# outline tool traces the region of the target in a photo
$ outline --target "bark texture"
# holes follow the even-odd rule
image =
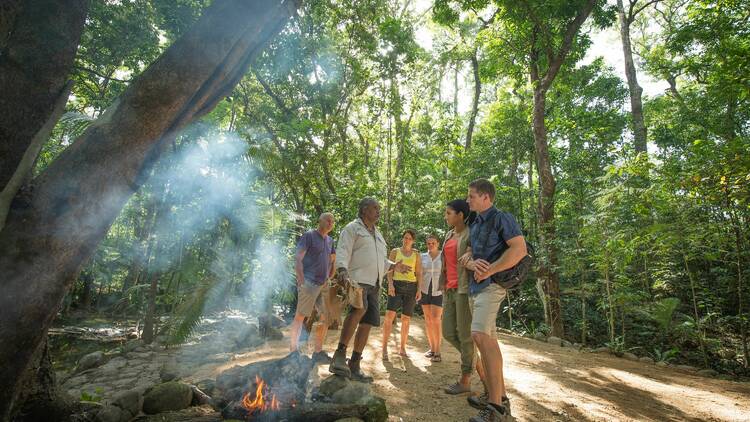
[[[638,152],[647,152],[647,131],[644,120],[643,112],[642,95],[643,89],[638,83],[636,69],[634,63],[631,43],[630,30],[630,26],[633,20],[633,2],[631,1],[630,13],[626,14],[622,0],[617,0],[618,18],[620,26],[620,33],[624,57],[625,72],[630,94],[631,114],[633,124],[634,144],[634,149]]]
[[[40,175],[34,180],[29,194],[20,200],[16,199],[0,236],[0,269],[3,291],[0,301],[3,317],[0,321],[0,361],[5,363],[0,367],[0,420],[7,420],[19,389],[18,380],[28,367],[80,266],[93,252],[128,199],[140,186],[165,145],[187,124],[211,110],[235,85],[246,71],[250,63],[272,37],[280,31],[298,6],[291,0],[217,0],[206,10],[201,18],[133,83],[123,95]]]
[[[88,0],[30,0],[22,2],[14,7],[15,1],[10,1],[0,9],[3,13],[0,23],[0,71],[0,190],[8,183],[37,132],[48,121],[58,99],[63,91],[78,47],[88,7]]]

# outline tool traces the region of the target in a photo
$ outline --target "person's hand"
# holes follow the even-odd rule
[[[336,283],[343,287],[344,285],[345,287],[349,280],[348,272],[345,268],[338,268],[336,276]]]
[[[300,277],[298,274],[296,278],[296,283],[297,287],[301,287],[304,283],[304,277]]]
[[[469,261],[471,260],[472,256],[473,255],[469,252],[465,252],[462,256],[458,258],[458,263],[463,266],[466,266]]]
[[[395,296],[395,288],[393,284],[389,284],[388,287],[388,295],[391,296]]]
[[[474,277],[477,282],[481,282],[485,280],[491,276],[490,268],[491,264],[487,261],[483,259],[478,259],[473,261],[474,273]]]
[[[402,260],[400,260],[394,264],[394,271],[401,273],[407,273],[411,271],[412,267],[408,265],[402,263]]]
[[[420,289],[418,287],[416,295],[416,300],[418,303],[421,299],[422,294]]]

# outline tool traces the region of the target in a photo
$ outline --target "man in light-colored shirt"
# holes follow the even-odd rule
[[[394,269],[400,272],[408,272],[412,268],[399,262],[394,265],[387,258],[387,246],[383,237],[376,227],[380,214],[380,205],[374,198],[365,198],[359,202],[359,217],[343,228],[340,234],[336,253],[337,281],[343,285],[349,283],[362,290],[362,307],[358,308],[351,306],[342,326],[339,344],[329,368],[330,372],[365,382],[372,382],[372,378],[362,372],[360,366],[363,351],[368,340],[371,327],[380,325],[379,301],[380,281],[387,272]],[[347,365],[346,350],[353,336],[354,338],[353,352]]]

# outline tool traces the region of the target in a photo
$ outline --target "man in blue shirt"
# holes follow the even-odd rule
[[[304,319],[311,316],[313,308],[317,309],[319,318],[315,332],[313,360],[320,363],[330,363],[330,358],[322,349],[323,341],[327,332],[329,318],[328,311],[328,279],[333,275],[335,256],[333,240],[329,235],[334,226],[334,216],[329,213],[322,213],[319,218],[317,229],[308,231],[302,235],[297,244],[297,250],[295,264],[295,269],[298,293],[298,299],[295,317],[290,330],[291,339],[290,346],[290,352],[298,351],[298,340]]]
[[[472,250],[472,257],[463,260],[468,269],[474,271],[474,278],[470,283],[470,290],[473,307],[471,330],[473,339],[481,354],[481,360],[486,376],[486,405],[482,399],[475,399],[473,405],[484,406],[478,415],[471,418],[469,422],[503,421],[512,420],[510,413],[510,404],[506,394],[502,366],[502,356],[496,336],[496,319],[500,305],[507,295],[506,290],[492,280],[492,275],[514,267],[527,253],[525,241],[518,224],[511,214],[500,211],[494,207],[495,189],[491,182],[485,179],[477,179],[469,184],[467,201],[471,210],[479,215],[470,227],[470,243]]]

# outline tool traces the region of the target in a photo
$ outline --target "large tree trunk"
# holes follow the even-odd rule
[[[293,1],[267,0],[216,0],[206,11],[196,24],[178,40],[133,83],[124,94],[36,179],[28,196],[17,198],[0,235],[0,272],[3,276],[3,294],[0,298],[3,317],[0,321],[0,363],[0,419],[7,419],[19,391],[19,380],[28,367],[65,294],[84,260],[91,255],[128,199],[138,189],[165,145],[187,124],[209,111],[229,93],[267,42],[281,30],[297,5]]]
[[[533,130],[539,180],[540,185],[538,214],[539,222],[539,233],[540,243],[546,252],[545,259],[539,266],[539,276],[544,281],[542,285],[547,302],[547,319],[552,329],[551,335],[562,338],[563,334],[563,325],[560,295],[559,279],[556,269],[558,264],[557,253],[557,247],[555,241],[556,233],[554,215],[554,198],[556,187],[556,183],[552,172],[547,140],[547,136],[545,120],[546,90],[538,88],[534,88],[533,120]]]
[[[0,31],[9,31],[0,35],[0,189],[6,186],[26,150],[39,129],[49,120],[56,102],[67,82],[80,39],[88,7],[88,0],[30,0],[21,2],[10,1],[0,9],[5,15],[0,18]]]
[[[647,130],[645,124],[643,115],[642,94],[643,90],[638,83],[636,69],[634,63],[631,44],[630,31],[631,18],[626,15],[622,0],[617,0],[618,18],[620,26],[620,33],[623,51],[626,77],[629,88],[634,137],[634,148],[636,152],[647,152]]]

